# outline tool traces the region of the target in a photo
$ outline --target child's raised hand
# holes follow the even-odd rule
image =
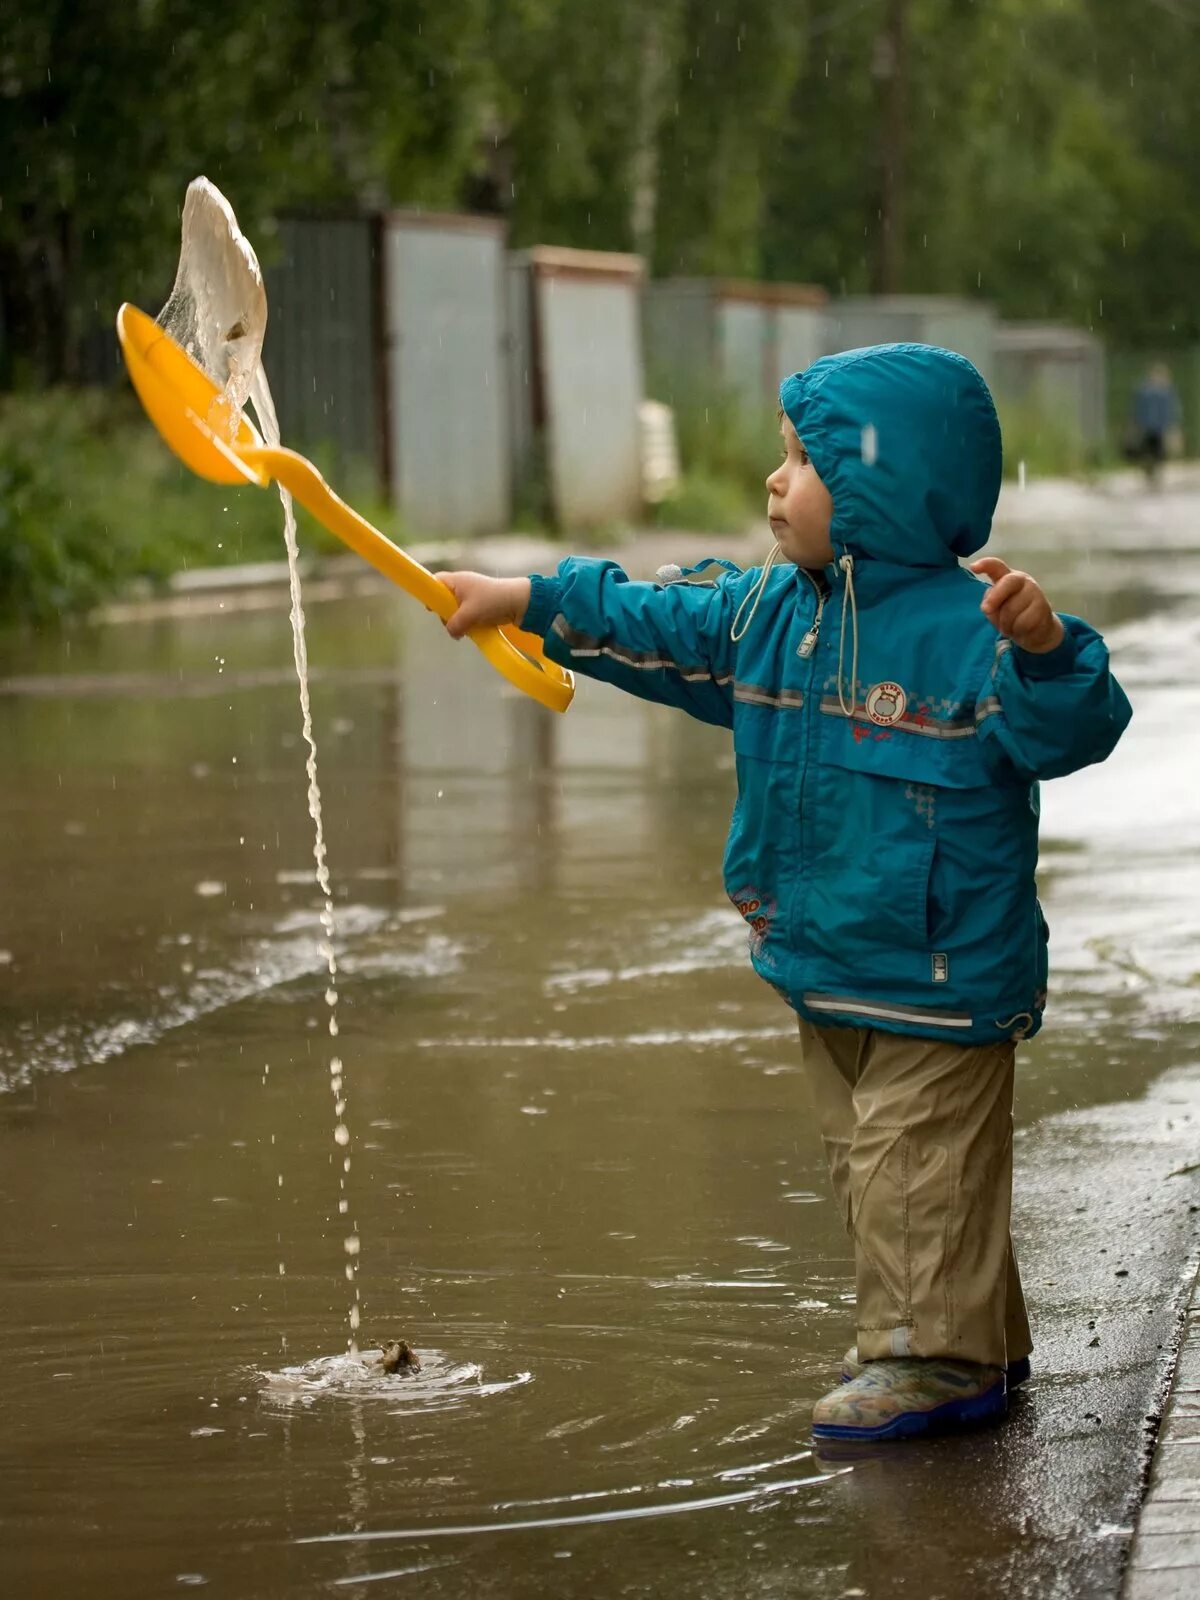
[[[457,572],[440,572],[434,575],[451,590],[458,602],[458,608],[445,623],[446,630],[455,640],[464,637],[472,628],[482,625],[520,624],[529,608],[531,587],[529,578],[500,579],[469,571]]]
[[[1027,572],[1011,570],[1004,561],[994,557],[985,557],[971,564],[970,570],[988,579],[991,585],[981,603],[981,609],[999,632],[1021,648],[1032,653],[1047,653],[1063,641],[1065,630],[1062,622],[1052,609],[1040,585]]]

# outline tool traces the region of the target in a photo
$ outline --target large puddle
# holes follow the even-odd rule
[[[1033,1383],[1002,1433],[856,1459],[813,1455],[807,1421],[851,1336],[852,1264],[830,1203],[787,1014],[745,968],[739,919],[723,903],[717,869],[733,779],[729,748],[715,731],[585,684],[564,720],[508,692],[469,648],[452,648],[413,604],[375,592],[309,606],[309,645],[337,914],[341,1049],[350,1061],[364,1350],[403,1336],[423,1354],[420,1374],[386,1376],[347,1356],[337,1153],[330,1147],[326,985],[284,600],[4,647],[0,664],[0,1149],[0,1367],[7,1383],[0,1451],[0,1568],[6,1591],[124,1596],[198,1586],[257,1597],[401,1589],[424,1595],[933,1595],[999,1591],[1041,1596],[1108,1592],[1124,1541],[1139,1452],[1194,1215],[1195,1177],[1169,1175],[1195,1158],[1200,1094],[1193,1071],[1200,1011],[1199,506],[1171,497],[1116,511],[1101,538],[1067,526],[998,541],[1109,632],[1138,717],[1113,763],[1046,789],[1044,884],[1057,972],[1050,1028],[1027,1052],[1019,1086],[1019,1226],[1039,1343]]]

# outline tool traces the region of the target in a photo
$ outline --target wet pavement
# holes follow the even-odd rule
[[[1034,1376],[1000,1431],[849,1456],[811,1450],[807,1420],[852,1336],[852,1261],[828,1197],[788,1014],[744,966],[742,929],[718,881],[733,762],[720,733],[587,684],[561,721],[509,693],[469,647],[451,647],[418,608],[367,583],[309,594],[314,713],[337,911],[350,1211],[340,1216],[322,956],[283,594],[196,595],[145,620],[0,646],[0,1156],[0,1360],[8,1385],[0,1447],[0,1585],[5,1593],[122,1596],[204,1585],[231,1596],[408,1591],[424,1595],[1116,1596],[1199,1242],[1200,884],[1200,496],[1062,493],[1018,504],[993,544],[1106,630],[1137,715],[1113,762],[1045,789],[1043,885],[1055,967],[1049,1025],[1019,1066],[1015,1228],[1035,1326]],[[407,1336],[426,1363],[417,1378],[372,1376],[346,1361],[344,1237],[358,1230],[365,1344]],[[626,553],[641,571],[714,543],[657,539]]]

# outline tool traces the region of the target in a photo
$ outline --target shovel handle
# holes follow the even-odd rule
[[[285,447],[242,448],[235,452],[245,464],[276,480],[325,527],[393,583],[398,585],[445,621],[455,612],[459,603],[450,589],[343,501],[332,491],[312,462]],[[473,628],[468,635],[490,664],[516,687],[550,709],[562,712],[570,705],[574,692],[574,676],[544,655],[541,639],[516,627],[487,625]]]

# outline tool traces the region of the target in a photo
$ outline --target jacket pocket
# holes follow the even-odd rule
[[[927,950],[936,930],[937,910],[932,893],[935,842],[932,836],[919,842],[883,841],[876,846],[864,839],[852,854],[825,857],[812,885],[810,932],[814,942],[829,954],[844,962],[880,946],[913,950]]]

